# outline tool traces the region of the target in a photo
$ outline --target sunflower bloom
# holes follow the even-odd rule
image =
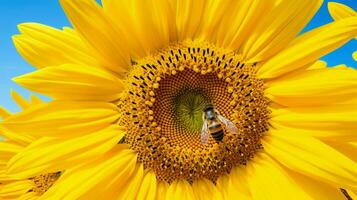
[[[357,71],[343,66],[328,68],[319,58],[344,44],[357,35],[357,17],[344,18],[303,34],[298,35],[322,4],[321,0],[292,1],[288,0],[222,1],[189,0],[127,1],[102,0],[102,7],[93,0],[61,0],[61,4],[74,28],[55,29],[44,25],[29,23],[18,25],[21,34],[14,36],[14,44],[22,56],[39,70],[13,79],[19,84],[31,90],[52,97],[53,101],[35,106],[7,118],[1,123],[2,127],[19,135],[25,134],[29,129],[38,139],[7,162],[7,175],[19,178],[36,176],[46,171],[62,171],[69,168],[39,199],[275,199],[345,199],[344,191],[357,191],[356,139],[357,119]]]
[[[22,151],[30,144],[36,139],[30,135],[24,135],[20,136],[9,132],[2,128],[1,132],[1,136],[6,138],[1,140],[0,145],[0,150],[1,154],[0,161],[0,199],[6,200],[15,199],[20,199],[24,200],[29,199],[37,199],[44,193],[60,178],[61,172],[47,173],[40,174],[32,177],[24,178],[13,178],[7,175],[6,170],[6,164],[11,157]],[[35,96],[31,96],[29,101],[26,100],[13,90],[11,94],[16,103],[23,109],[26,109],[42,102],[39,98]],[[4,109],[0,108],[0,117],[5,119],[11,116],[9,112]]]

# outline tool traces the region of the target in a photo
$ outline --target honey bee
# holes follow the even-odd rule
[[[212,104],[207,104],[203,110],[203,124],[201,134],[201,140],[202,144],[206,145],[208,141],[209,135],[211,135],[214,140],[218,143],[222,141],[224,136],[224,131],[223,124],[227,129],[228,131],[234,134],[238,134],[238,128],[228,119],[219,114],[219,113],[214,107]]]

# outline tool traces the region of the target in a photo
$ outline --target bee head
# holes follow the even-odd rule
[[[214,108],[212,104],[208,104],[204,107],[203,111],[206,112],[210,110],[213,110]]]

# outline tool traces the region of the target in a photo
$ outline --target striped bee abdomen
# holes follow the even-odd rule
[[[214,139],[218,142],[222,141],[223,140],[224,132],[222,125],[220,123],[216,123],[209,126],[209,131]]]

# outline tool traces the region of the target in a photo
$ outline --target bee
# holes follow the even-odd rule
[[[202,144],[206,145],[208,141],[209,135],[211,135],[214,140],[218,143],[222,141],[224,136],[224,130],[223,126],[225,126],[230,133],[237,134],[238,132],[238,128],[228,119],[219,114],[219,113],[214,107],[212,104],[207,104],[203,110],[203,124],[201,134],[201,140]]]

